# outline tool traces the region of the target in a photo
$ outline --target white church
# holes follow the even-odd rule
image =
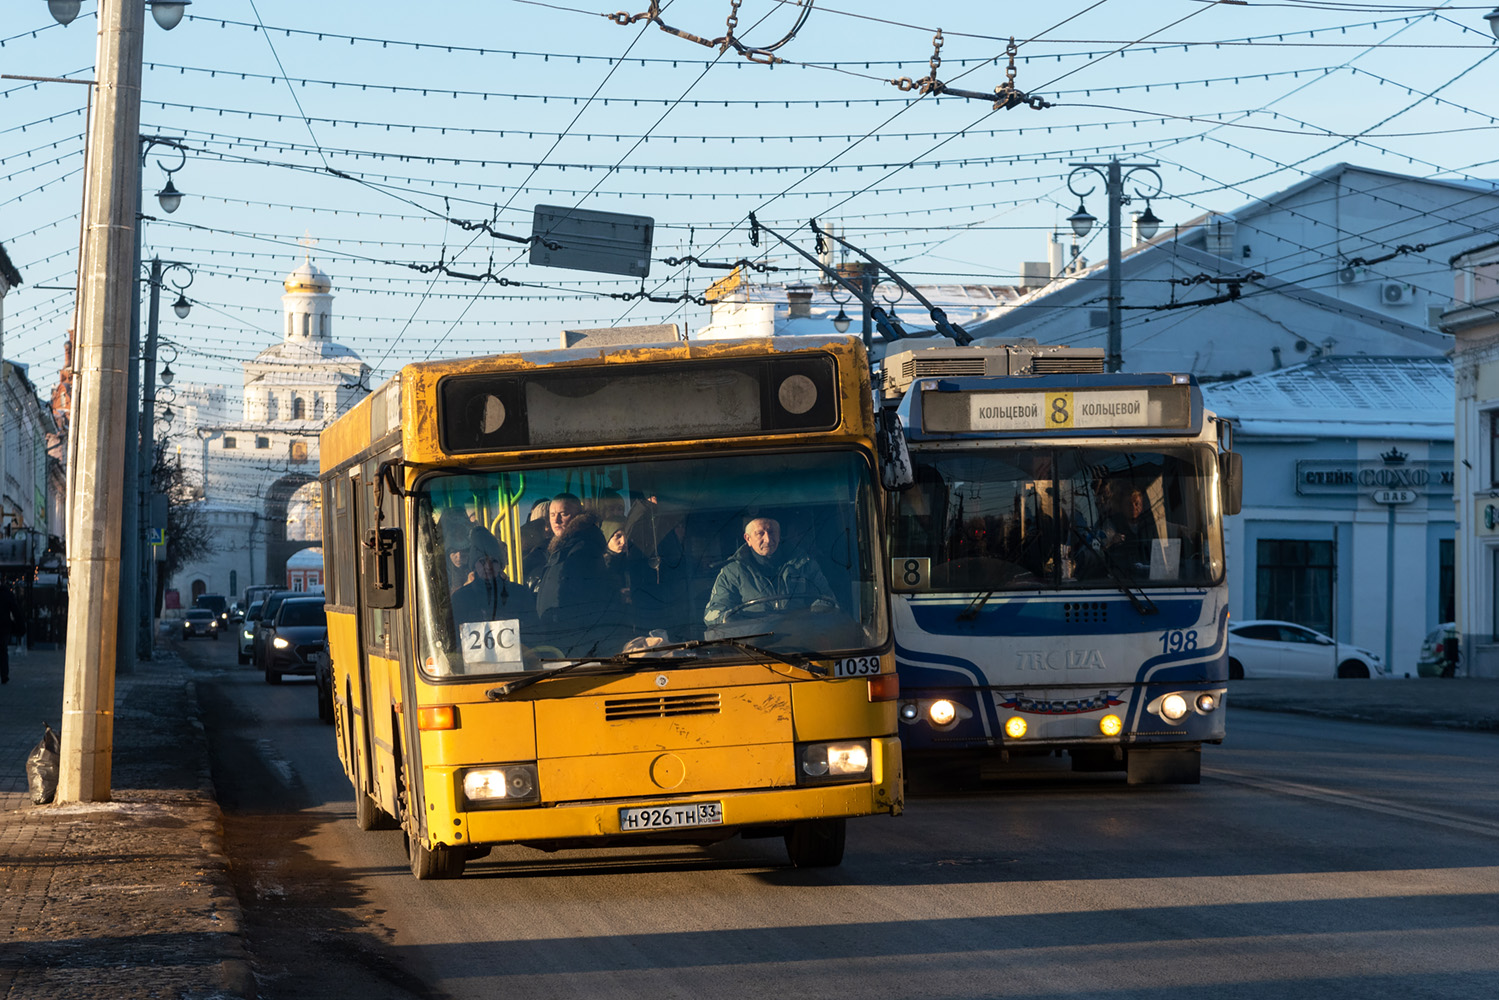
[[[230,420],[230,395],[223,387],[183,387],[178,390],[178,410],[187,425],[179,431],[177,459],[203,486],[202,513],[207,519],[215,548],[209,555],[180,569],[167,584],[168,593],[176,590],[181,606],[190,606],[199,593],[219,593],[233,601],[255,584],[287,585],[293,576],[305,587],[316,585],[310,551],[294,559],[301,550],[321,548],[321,510],[316,478],[319,466],[318,435],[331,421],[357,403],[368,391],[369,368],[354,351],[332,340],[332,281],[308,259],[284,279],[282,340],[243,364],[242,408],[239,420]]]

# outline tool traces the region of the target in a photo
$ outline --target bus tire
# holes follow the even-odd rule
[[[419,880],[446,879],[462,877],[469,852],[468,848],[455,848],[439,845],[430,848],[418,840],[413,840],[408,833],[405,838],[406,848],[411,872]]]
[[[363,831],[370,831],[384,828],[382,821],[384,815],[382,811],[372,798],[362,790],[355,789],[355,820],[357,828]]]
[[[1228,678],[1231,680],[1239,680],[1244,679],[1244,671],[1241,663],[1235,659],[1230,658],[1228,665]]]
[[[793,867],[802,868],[834,867],[840,864],[844,854],[846,835],[846,820],[842,818],[804,821],[793,824],[785,836],[785,843],[788,856]]]

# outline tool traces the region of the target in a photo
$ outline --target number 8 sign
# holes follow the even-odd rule
[[[913,591],[929,589],[930,584],[930,557],[893,557],[891,572],[893,591]]]

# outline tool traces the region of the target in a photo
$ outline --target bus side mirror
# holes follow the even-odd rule
[[[404,563],[402,557],[401,531],[397,528],[389,527],[370,530],[364,542],[364,570],[363,575],[365,603],[372,608],[391,609],[401,607],[404,581]]]
[[[1234,451],[1225,451],[1218,454],[1222,495],[1222,511],[1225,516],[1241,513],[1243,481],[1242,454]]]
[[[876,438],[882,486],[888,491],[902,491],[914,485],[914,472],[903,428],[898,414],[892,409],[880,408],[878,412]]]

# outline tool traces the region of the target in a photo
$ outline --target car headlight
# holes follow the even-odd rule
[[[849,781],[863,779],[869,774],[871,761],[869,742],[861,740],[803,744],[797,748],[798,783]]]
[[[278,636],[273,639],[272,644],[274,648],[283,650],[291,647],[291,643],[283,637]]]
[[[253,632],[249,631],[242,631],[242,638],[245,640],[253,640]]]
[[[525,763],[468,768],[461,773],[461,785],[464,798],[469,808],[495,808],[520,806],[539,802],[539,785],[535,763]]]

